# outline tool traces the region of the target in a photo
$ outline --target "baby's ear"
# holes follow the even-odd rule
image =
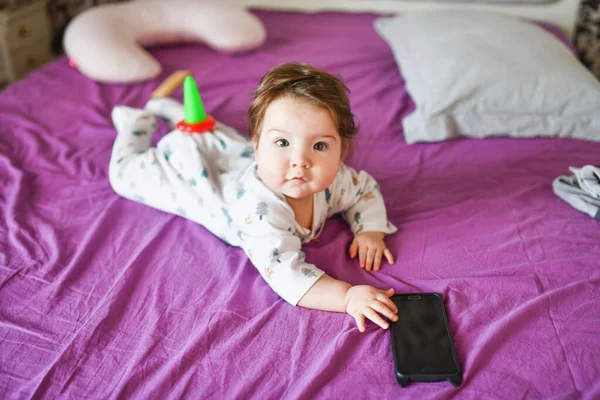
[[[340,160],[342,160],[343,161],[347,153],[349,148],[350,142],[346,140],[343,140],[342,142],[341,151],[341,155]]]

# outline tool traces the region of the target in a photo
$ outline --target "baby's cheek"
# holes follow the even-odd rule
[[[336,176],[337,176],[337,169],[329,169],[323,173],[322,178],[322,183],[325,187],[326,188],[330,186],[333,182],[334,181]]]
[[[280,183],[278,177],[269,170],[264,170],[260,171],[259,172],[259,176],[265,185],[272,190],[277,190],[280,185]]]

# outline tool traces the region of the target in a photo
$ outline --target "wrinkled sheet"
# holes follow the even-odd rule
[[[256,11],[268,29],[268,41],[259,51],[233,56],[218,53],[202,45],[181,45],[152,49],[166,70],[157,80],[130,85],[98,84],[69,68],[63,56],[0,93],[0,398],[303,398],[434,398],[489,399],[600,398],[600,222],[570,207],[552,193],[551,181],[570,167],[598,163],[600,144],[569,139],[514,139],[456,140],[434,144],[405,145],[400,121],[413,107],[391,52],[371,26],[376,15],[329,13],[311,15]],[[389,332],[372,325],[361,335],[350,316],[294,307],[284,302],[269,288],[240,249],[227,246],[199,225],[118,197],[109,186],[107,169],[115,132],[110,120],[111,109],[118,104],[142,107],[160,81],[175,69],[189,68],[196,77],[207,110],[218,119],[245,132],[247,110],[253,88],[272,65],[285,61],[305,61],[341,75],[352,91],[351,100],[361,129],[350,165],[371,172],[379,181],[393,222],[400,231],[386,239],[398,261],[376,273],[366,273],[346,254],[352,235],[342,219],[329,220],[319,240],[306,246],[307,259],[338,279],[404,292],[438,292],[443,295],[465,383],[458,389],[446,382],[412,384],[403,389],[395,382]],[[155,140],[167,131],[163,124]],[[181,100],[180,88],[173,96]]]

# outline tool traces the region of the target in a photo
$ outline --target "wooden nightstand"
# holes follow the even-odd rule
[[[14,82],[54,58],[50,48],[51,33],[49,21],[46,11],[46,1],[13,1],[0,10],[0,84]],[[18,2],[18,6],[10,5]]]

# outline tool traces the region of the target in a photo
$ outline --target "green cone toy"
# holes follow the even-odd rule
[[[184,120],[177,123],[176,128],[181,131],[200,134],[213,129],[216,123],[215,119],[210,115],[206,114],[196,83],[192,76],[186,76],[183,85],[184,115]]]

